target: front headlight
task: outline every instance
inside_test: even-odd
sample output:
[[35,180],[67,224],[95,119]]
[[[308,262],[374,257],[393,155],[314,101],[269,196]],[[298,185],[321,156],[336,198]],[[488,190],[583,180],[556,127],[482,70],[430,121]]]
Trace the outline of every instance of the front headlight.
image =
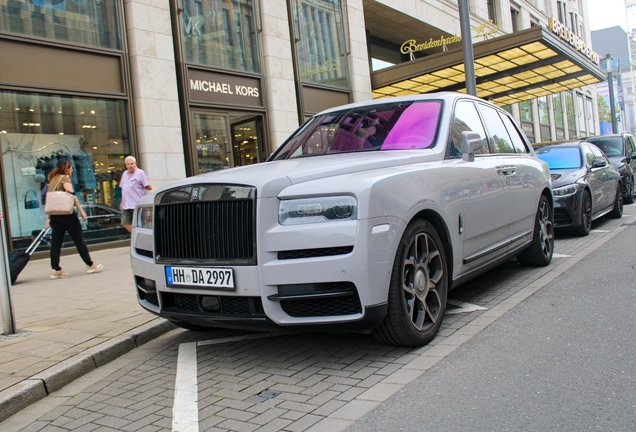
[[558,197],[562,197],[571,195],[575,194],[577,190],[576,186],[572,185],[567,185],[569,186],[558,187],[560,188],[553,189],[553,196]]
[[335,196],[331,197],[320,197],[286,200],[281,200],[279,207],[279,223],[282,225],[290,225],[338,221],[355,220],[357,217],[357,203],[356,199],[350,196]]
[[149,229],[153,229],[153,207],[140,207],[137,212],[137,226],[141,228]]

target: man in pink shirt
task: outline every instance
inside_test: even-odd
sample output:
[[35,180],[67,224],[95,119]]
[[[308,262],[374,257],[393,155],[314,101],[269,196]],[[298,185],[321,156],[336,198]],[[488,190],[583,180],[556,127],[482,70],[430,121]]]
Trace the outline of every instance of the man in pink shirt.
[[122,211],[122,224],[127,231],[132,232],[132,221],[135,205],[144,194],[146,190],[152,190],[149,180],[145,172],[136,166],[136,159],[132,156],[125,157],[125,163],[127,170],[123,172],[119,185],[122,191],[122,197],[120,207]]

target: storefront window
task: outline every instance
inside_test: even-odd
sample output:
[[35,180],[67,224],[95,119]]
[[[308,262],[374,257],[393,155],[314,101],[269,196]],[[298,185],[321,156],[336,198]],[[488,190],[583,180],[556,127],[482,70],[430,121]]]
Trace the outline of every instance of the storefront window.
[[569,132],[569,138],[572,139],[576,137],[576,118],[573,93],[570,92],[565,93],[566,101],[567,121],[568,125],[567,125]]
[[74,168],[71,180],[78,199],[85,210],[88,220],[83,224],[87,243],[93,243],[127,238],[127,232],[122,228],[119,208],[121,197],[119,180],[125,167],[124,159],[130,152],[125,101],[106,99],[10,92],[0,92],[0,141],[2,148],[2,161],[8,217],[14,248],[22,248],[29,244],[34,233],[42,229],[45,222],[44,204],[48,187],[47,176],[61,157],[68,158],[73,164]]
[[592,100],[590,97],[586,97],[586,103],[587,109],[586,116],[588,123],[588,129],[589,135],[595,135],[595,126],[593,104]]
[[534,143],[535,141],[534,127],[533,122],[533,118],[532,103],[528,100],[519,103],[521,125],[524,132],[530,141]]
[[5,0],[0,3],[0,31],[91,46],[122,50],[118,0]]
[[194,126],[198,165],[198,173],[203,173],[230,168],[231,150],[228,143],[228,125],[226,117],[221,115],[203,114],[194,113]]
[[344,88],[348,88],[347,68],[345,51],[344,28],[342,17],[342,6],[340,0],[293,0],[292,4],[294,16],[297,42],[297,51],[300,76],[302,82],[320,84]]
[[539,119],[541,135],[541,141],[552,141],[551,130],[551,125],[549,113],[548,100],[546,96],[544,96],[537,98]]
[[184,0],[182,16],[181,29],[185,60],[188,62],[207,65],[224,69],[229,69],[256,73],[260,72],[256,32],[254,5],[253,0]]
[[561,140],[565,139],[565,132],[564,134],[565,126],[562,101],[561,97],[561,93],[556,93],[552,95],[553,108],[555,121],[556,135],[556,140]]
[[586,126],[586,121],[584,105],[584,100],[583,95],[577,93],[577,116],[578,118],[580,135],[584,137],[587,133]]

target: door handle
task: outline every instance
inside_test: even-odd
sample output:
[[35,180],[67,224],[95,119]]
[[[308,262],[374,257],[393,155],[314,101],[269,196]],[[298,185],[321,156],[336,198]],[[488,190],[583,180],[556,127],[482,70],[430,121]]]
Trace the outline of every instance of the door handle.
[[499,166],[495,168],[498,174],[498,175],[505,176],[511,176],[515,174],[516,172],[516,167],[514,166]]

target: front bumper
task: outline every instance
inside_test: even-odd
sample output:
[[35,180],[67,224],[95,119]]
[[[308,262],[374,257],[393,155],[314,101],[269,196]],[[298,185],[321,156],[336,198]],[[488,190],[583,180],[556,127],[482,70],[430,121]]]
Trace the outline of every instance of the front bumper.
[[582,191],[578,190],[575,194],[564,197],[554,197],[554,225],[555,229],[573,229],[577,228],[582,224],[580,204],[582,195]]
[[[156,264],[152,251],[152,231],[138,228],[133,229],[131,255],[132,267],[140,305],[151,313],[175,321],[182,321],[201,326],[262,329],[274,326],[295,328],[349,331],[372,328],[378,325],[386,315],[389,281],[399,235],[404,229],[402,221],[390,218],[289,226],[281,226],[275,221],[260,218],[261,229],[257,235],[257,265],[222,265],[233,269],[236,287],[233,291],[170,286],[166,285],[165,264]],[[170,263],[181,266],[188,265],[183,263]]]

